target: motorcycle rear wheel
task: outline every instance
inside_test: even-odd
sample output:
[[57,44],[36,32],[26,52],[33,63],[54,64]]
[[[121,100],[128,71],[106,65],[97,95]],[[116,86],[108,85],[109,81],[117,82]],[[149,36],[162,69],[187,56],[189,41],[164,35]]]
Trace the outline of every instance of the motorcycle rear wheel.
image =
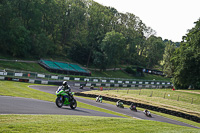
[[59,99],[61,98],[59,97],[56,98],[56,103],[57,107],[61,108],[63,105],[63,101]]
[[75,99],[73,99],[70,104],[71,109],[75,109],[77,107],[77,103]]

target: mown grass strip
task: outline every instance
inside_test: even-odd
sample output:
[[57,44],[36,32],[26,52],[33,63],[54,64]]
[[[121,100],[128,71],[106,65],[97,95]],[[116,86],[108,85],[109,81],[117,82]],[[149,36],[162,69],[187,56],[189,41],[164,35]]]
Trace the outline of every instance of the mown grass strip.
[[50,115],[0,115],[0,132],[18,132],[22,133],[33,132],[57,132],[80,133],[95,133],[99,132],[108,133],[120,133],[118,132],[129,133],[133,132],[136,133],[165,133],[169,132],[178,133],[198,133],[199,129],[192,128],[188,127],[184,127],[176,125],[165,123],[154,121],[141,120],[117,118],[103,117],[82,116]]

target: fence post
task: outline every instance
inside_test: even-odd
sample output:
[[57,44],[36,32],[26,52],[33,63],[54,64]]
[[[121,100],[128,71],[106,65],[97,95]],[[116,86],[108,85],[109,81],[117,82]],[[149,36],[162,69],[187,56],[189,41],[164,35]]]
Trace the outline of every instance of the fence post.
[[139,94],[140,96],[141,90],[140,88]]
[[179,100],[179,95],[177,100],[178,102]]
[[164,94],[164,98],[165,100],[166,91]]
[[191,104],[193,104],[193,97],[192,100]]
[[127,95],[129,92],[129,88],[127,91]]
[[152,92],[150,96],[151,97],[152,97],[153,91]]

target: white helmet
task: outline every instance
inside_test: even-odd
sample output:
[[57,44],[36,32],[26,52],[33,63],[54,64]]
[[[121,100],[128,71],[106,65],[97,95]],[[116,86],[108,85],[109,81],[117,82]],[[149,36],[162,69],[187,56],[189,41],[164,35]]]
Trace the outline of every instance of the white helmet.
[[62,85],[65,86],[67,85],[67,81],[63,81]]

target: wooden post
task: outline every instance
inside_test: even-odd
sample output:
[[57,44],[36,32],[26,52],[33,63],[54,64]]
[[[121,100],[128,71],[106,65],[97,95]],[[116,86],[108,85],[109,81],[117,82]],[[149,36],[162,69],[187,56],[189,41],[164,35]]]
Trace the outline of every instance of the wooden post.
[[129,88],[127,91],[127,95],[129,92]]
[[179,95],[177,100],[178,102],[179,100]]
[[192,100],[191,104],[193,104],[193,97]]
[[151,97],[152,97],[153,91],[152,92],[150,96]]
[[164,94],[164,98],[165,100],[166,91]]

